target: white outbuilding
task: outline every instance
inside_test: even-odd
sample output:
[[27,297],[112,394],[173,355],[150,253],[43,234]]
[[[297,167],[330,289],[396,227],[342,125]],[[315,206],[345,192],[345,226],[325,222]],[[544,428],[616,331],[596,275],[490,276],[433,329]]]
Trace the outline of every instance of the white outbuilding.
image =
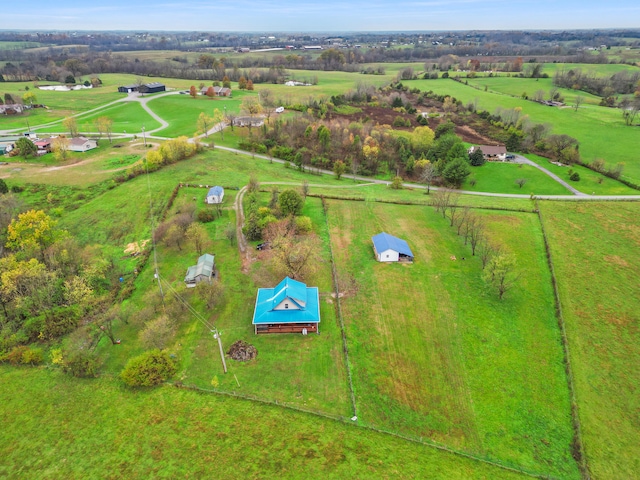
[[373,245],[376,258],[379,262],[413,262],[414,256],[406,241],[383,232],[372,237]]
[[209,190],[205,199],[205,203],[210,204],[218,204],[222,203],[224,195],[224,191],[223,187],[219,186],[214,186]]

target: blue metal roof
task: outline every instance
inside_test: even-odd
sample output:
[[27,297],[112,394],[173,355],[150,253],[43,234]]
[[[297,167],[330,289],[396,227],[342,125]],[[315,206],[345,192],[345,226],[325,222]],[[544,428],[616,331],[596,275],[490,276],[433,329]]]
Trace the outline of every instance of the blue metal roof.
[[[317,287],[308,287],[303,283],[286,277],[274,288],[264,288],[258,289],[252,324],[289,323],[320,323],[319,302],[319,293]],[[290,300],[295,308],[275,310],[285,299]]]
[[220,196],[224,192],[223,188],[220,186],[213,186],[208,192],[207,196],[213,196],[211,195]]
[[381,253],[387,250],[393,250],[403,255],[414,257],[414,256],[406,241],[383,232],[372,237],[375,248],[378,253]]

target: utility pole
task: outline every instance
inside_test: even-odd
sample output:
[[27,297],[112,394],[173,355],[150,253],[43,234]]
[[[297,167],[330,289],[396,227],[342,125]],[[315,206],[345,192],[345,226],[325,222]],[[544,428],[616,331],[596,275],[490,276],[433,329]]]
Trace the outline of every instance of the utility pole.
[[225,375],[227,373],[227,369],[226,362],[223,349],[219,331],[216,328],[215,330],[211,330],[215,339],[217,339],[219,347],[222,362]]

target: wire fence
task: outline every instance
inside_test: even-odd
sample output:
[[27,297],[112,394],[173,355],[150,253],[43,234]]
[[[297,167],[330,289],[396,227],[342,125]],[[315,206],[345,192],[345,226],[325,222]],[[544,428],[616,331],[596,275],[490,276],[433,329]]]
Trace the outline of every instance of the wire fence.
[[[336,265],[330,238],[328,244],[331,262],[332,274],[335,297],[336,313],[339,320],[341,332],[343,350],[349,386],[353,414],[353,418],[357,418],[357,408],[354,389],[347,343],[345,326],[342,314],[340,296],[339,285]],[[324,198],[325,197],[320,197],[323,209],[327,233],[329,233],[329,227],[327,211],[328,207]]]
[[574,434],[572,445],[572,455],[578,464],[583,479],[588,480],[591,478],[582,438],[582,432],[575,389],[575,382],[572,371],[569,343],[567,337],[565,323],[563,315],[562,306],[551,250],[542,215],[539,209],[537,209],[538,217],[540,224],[545,247],[545,251],[551,275],[551,278],[554,295],[555,311],[560,330],[564,354],[564,364],[569,391],[571,399],[571,412]]
[[500,469],[524,475],[533,478],[552,480],[560,478],[545,474],[534,472],[515,464],[508,464],[487,455],[478,455],[448,447],[430,439],[422,437],[416,437],[366,424],[360,420],[354,421],[353,419],[342,416],[305,408],[300,406],[281,401],[267,399],[251,395],[228,391],[204,388],[193,384],[184,384],[180,382],[165,382],[165,384],[178,388],[244,400],[259,403],[265,405],[282,408],[301,413],[321,417],[357,428],[397,438],[471,460],[491,465]]

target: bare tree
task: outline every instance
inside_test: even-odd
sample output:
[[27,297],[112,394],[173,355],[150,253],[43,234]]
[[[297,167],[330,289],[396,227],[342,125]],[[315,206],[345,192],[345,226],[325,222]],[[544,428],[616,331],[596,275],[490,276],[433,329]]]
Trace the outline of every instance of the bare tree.
[[448,202],[445,207],[445,215],[449,218],[450,222],[450,226],[454,226],[458,215],[460,211],[458,203],[459,201],[459,194],[451,192],[448,198]]
[[584,101],[584,96],[580,95],[578,95],[575,97],[574,110],[576,111],[578,110],[580,106]]
[[518,276],[515,270],[516,264],[515,256],[511,254],[500,254],[492,257],[489,261],[483,273],[483,278],[486,282],[497,290],[499,300],[503,298],[504,294],[514,286],[518,278]]
[[472,254],[474,257],[478,246],[482,240],[485,234],[485,230],[486,226],[484,219],[478,215],[472,215],[469,220],[468,239],[472,249]]
[[486,235],[483,235],[480,240],[479,246],[480,256],[482,263],[482,268],[485,269],[490,260],[495,256],[500,254],[502,250],[502,246],[491,243]]
[[427,184],[426,194],[430,194],[430,187],[436,175],[436,171],[435,167],[432,162],[428,162],[424,167],[422,172],[420,176],[420,182]]
[[528,180],[525,178],[519,178],[515,180],[515,182],[522,190],[522,187],[526,184]]

